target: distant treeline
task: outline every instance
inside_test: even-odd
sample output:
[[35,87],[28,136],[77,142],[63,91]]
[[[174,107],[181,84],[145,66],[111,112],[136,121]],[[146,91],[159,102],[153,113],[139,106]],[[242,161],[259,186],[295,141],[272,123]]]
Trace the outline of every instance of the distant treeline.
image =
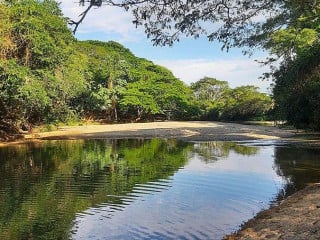
[[168,119],[177,120],[239,120],[262,119],[269,113],[272,105],[271,98],[265,94],[261,93],[254,86],[245,86],[231,89],[226,82],[206,77],[188,87],[167,69],[157,65],[145,59],[137,57],[117,42],[77,41],[68,28],[67,21],[63,16],[58,4],[52,0],[43,1],[31,0],[22,1],[5,1],[0,4],[0,129],[4,132],[16,132],[20,130],[28,130],[35,125],[62,122],[67,123],[84,119],[103,120],[107,122],[147,121]]

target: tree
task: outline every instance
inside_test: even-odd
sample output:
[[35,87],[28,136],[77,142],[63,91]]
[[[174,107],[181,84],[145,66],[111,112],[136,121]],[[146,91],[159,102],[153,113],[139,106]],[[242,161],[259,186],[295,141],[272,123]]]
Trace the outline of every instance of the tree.
[[139,73],[135,73],[135,81],[127,85],[127,90],[124,92],[120,101],[121,109],[123,109],[125,113],[136,113],[135,120],[146,119],[152,119],[157,114],[164,115],[169,119],[190,119],[193,115],[189,113],[192,109],[190,100],[191,98],[191,93],[189,88],[181,81],[175,78],[170,71],[163,67],[156,65],[149,61],[143,60],[139,69],[138,67]]
[[273,90],[273,96],[276,103],[275,110],[277,119],[286,120],[291,124],[298,128],[310,128],[316,130],[320,129],[320,70],[320,45],[319,43],[298,54],[295,59],[281,64],[280,68],[273,73],[273,76],[275,80],[275,84]]
[[127,90],[123,94],[120,101],[120,107],[123,115],[131,119],[133,114],[133,120],[136,121],[141,120],[144,114],[146,116],[158,113],[160,112],[160,109],[154,98],[150,93],[150,88],[145,84],[147,83],[140,81],[135,82],[127,84]]
[[[183,1],[121,0],[117,1],[107,0],[80,0],[80,4],[87,5],[89,10],[92,6],[100,6],[104,3],[109,6],[117,6],[132,12],[134,25],[143,27],[147,35],[155,45],[172,45],[183,36],[198,38],[205,35],[210,42],[216,40],[222,43],[222,48],[227,50],[232,47],[240,47],[244,49],[244,53],[252,53],[256,47],[269,51],[270,55],[263,63],[270,64],[271,70],[264,74],[263,78],[271,78],[274,82],[274,94],[277,106],[276,110],[280,115],[296,126],[311,126],[316,129],[320,128],[319,123],[306,117],[312,115],[315,120],[318,112],[316,105],[310,106],[310,104],[315,102],[318,85],[316,79],[319,79],[319,64],[312,65],[314,68],[307,67],[309,73],[302,70],[298,72],[293,68],[297,66],[306,66],[301,59],[306,63],[313,60],[313,56],[307,54],[308,51],[316,49],[319,44],[320,28],[320,0],[259,0],[255,1],[241,0],[193,0]],[[77,22],[73,22],[77,28],[87,13],[85,11],[81,19]],[[301,112],[300,117],[294,118],[295,108]],[[297,89],[300,89],[299,96],[304,96],[300,98],[294,97],[297,93]],[[287,78],[285,72],[290,72]],[[305,94],[310,91],[310,97]],[[289,86],[292,81],[294,87]]]
[[0,128],[4,125],[8,125],[17,130],[21,128],[28,129],[30,125],[46,121],[61,120],[65,120],[72,112],[68,105],[71,100],[86,88],[86,84],[83,73],[87,65],[85,56],[74,52],[73,46],[75,39],[67,26],[67,23],[63,16],[58,4],[52,0],[41,1],[35,0],[31,0],[21,1],[17,0],[15,1],[2,1],[0,4],[0,34],[0,87],[1,91],[0,96]]
[[291,1],[291,16],[295,16],[289,23],[287,27],[274,32],[268,42],[266,42],[266,46],[273,54],[281,59],[279,67],[264,75],[274,80],[273,95],[275,102],[275,112],[277,120],[284,120],[298,128],[309,128],[319,130],[320,128],[319,116],[320,109],[318,104],[319,100],[318,94],[320,90],[319,88],[320,76],[319,70],[320,66],[319,58],[320,34],[320,5],[319,1]]
[[196,82],[191,84],[191,88],[195,97],[195,102],[200,108],[202,112],[202,118],[208,120],[219,120],[223,110],[225,103],[226,98],[227,100],[227,95],[230,90],[228,83],[229,82],[217,80],[216,78],[205,77]]
[[250,86],[243,86],[235,88],[230,90],[228,98],[226,99],[226,103],[224,107],[223,112],[220,119],[229,120],[256,120],[263,119],[271,108],[272,104],[271,98],[267,95],[259,92],[257,87],[248,85]]
[[197,100],[210,101],[215,101],[221,99],[225,93],[225,91],[229,88],[228,83],[229,82],[224,81],[216,80],[218,79],[208,77],[204,77],[195,83],[191,83],[191,88]]
[[185,119],[190,118],[190,111],[193,111],[190,100],[192,95],[189,87],[179,80],[166,68],[159,66],[148,60],[134,56],[130,51],[118,43],[113,42],[87,41],[77,43],[77,50],[87,56],[90,75],[90,89],[77,99],[85,116],[90,116],[96,119],[100,117],[107,118],[114,120],[127,121],[148,120],[153,119],[155,115],[159,114],[163,117],[171,112],[173,119]]
[[271,99],[268,95],[259,92],[257,87],[251,86],[243,86],[232,89],[229,86],[227,82],[218,80],[214,78],[206,77],[192,84],[191,87],[196,98],[195,104],[200,106],[202,111],[201,118],[207,120],[251,120],[264,118],[270,109],[271,107]]
[[132,13],[134,19],[133,22],[136,26],[143,26],[148,37],[150,37],[155,45],[170,45],[179,40],[182,35],[191,36],[196,38],[202,35],[206,36],[210,40],[217,40],[221,42],[224,48],[249,46],[248,47],[258,46],[269,47],[273,34],[280,29],[288,29],[295,28],[296,34],[300,34],[309,22],[318,27],[320,6],[318,0],[309,0],[305,1],[297,0],[259,0],[255,1],[241,0],[213,0],[207,1],[203,0],[173,1],[161,0],[159,1],[147,0],[142,1],[138,0],[79,0],[80,4],[88,6],[78,21],[70,21],[71,24],[75,25],[75,31],[83,20],[88,11],[94,6],[99,7],[103,5],[121,7]]
[[130,64],[131,59],[127,56],[131,54],[134,59],[136,59],[134,55],[126,51],[127,49],[115,42],[85,41],[76,43],[76,50],[88,57],[89,79],[88,83],[91,88],[76,100],[82,108],[82,113],[88,117],[98,117],[106,119],[110,121],[118,121],[118,103],[120,96],[125,90],[127,83],[131,81]]
[[109,92],[109,97],[111,101],[111,105],[110,114],[111,119],[118,122],[117,104],[119,97],[119,96],[124,90],[124,88],[127,82],[126,81],[125,77],[127,74],[126,68],[126,64],[125,60],[120,60],[120,57],[121,56],[117,55],[110,58],[108,58],[107,64],[107,68],[109,72],[107,79],[107,88]]
[[47,68],[51,69],[67,59],[70,53],[68,50],[70,50],[69,44],[75,40],[66,25],[66,21],[57,3],[52,0],[42,1],[30,0],[22,1],[17,0],[13,1],[7,1],[2,5],[8,8],[7,14],[10,21],[11,22],[9,35],[13,44],[7,52],[6,58],[15,58],[19,64],[29,67],[32,69]]

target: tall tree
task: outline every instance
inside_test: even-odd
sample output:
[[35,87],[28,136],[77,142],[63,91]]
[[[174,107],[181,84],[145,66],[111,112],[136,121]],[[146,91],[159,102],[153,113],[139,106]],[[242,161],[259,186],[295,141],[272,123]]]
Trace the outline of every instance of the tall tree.
[[[320,129],[320,124],[317,120],[319,109],[317,102],[319,89],[319,62],[315,61],[319,55],[320,17],[320,0],[259,0],[255,1],[241,0],[208,0],[169,1],[163,0],[157,1],[147,0],[143,1],[133,0],[121,0],[117,1],[101,0],[98,1],[89,1],[90,6],[99,6],[103,3],[110,6],[122,7],[132,12],[136,26],[142,26],[155,45],[171,45],[175,42],[180,40],[181,36],[196,37],[205,36],[211,41],[216,40],[222,43],[222,48],[228,49],[232,47],[244,47],[244,53],[250,53],[256,48],[261,48],[269,51],[270,55],[264,63],[269,64],[276,63],[264,77],[274,80],[274,93],[277,109],[281,116],[296,126],[309,127]],[[81,0],[80,3],[84,4],[88,1]],[[76,27],[83,19],[76,23]]]
[[216,78],[205,77],[196,82],[191,84],[191,88],[193,92],[195,99],[195,104],[198,105],[201,111],[201,118],[208,120],[219,120],[222,113],[225,102],[228,96],[226,95],[229,93],[230,89],[228,82],[224,81],[217,80]]
[[126,79],[128,74],[125,60],[121,60],[119,55],[114,55],[116,56],[110,57],[108,59],[107,64],[107,68],[109,73],[107,79],[107,89],[108,89],[110,93],[109,95],[111,102],[110,114],[111,120],[118,121],[117,105],[118,99],[119,101],[119,96],[124,90],[124,88],[127,82]]
[[271,99],[268,95],[259,92],[257,87],[248,85],[250,86],[245,86],[237,87],[231,90],[225,104],[222,115],[221,114],[221,119],[228,120],[257,120],[265,118],[267,113],[271,109],[272,103]]
[[[17,0],[13,1],[4,1],[0,2],[0,10],[2,14],[0,16],[0,47],[1,51],[0,58],[0,124],[9,125],[18,128],[23,127],[32,123],[37,123],[49,120],[61,120],[67,116],[71,112],[68,106],[68,101],[80,92],[86,88],[86,86],[82,72],[87,64],[83,55],[75,53],[72,46],[75,40],[67,26],[67,22],[64,18],[59,6],[55,1],[51,0],[42,1],[38,0],[28,0],[22,1]],[[77,84],[73,84],[76,79]]]
[[302,52],[299,53],[294,60],[283,62],[278,70],[274,71],[272,75],[275,80],[273,91],[273,95],[276,104],[275,108],[276,118],[280,120],[287,120],[289,124],[291,124],[299,128],[309,128],[317,130],[320,130],[320,57],[320,42]]
[[205,77],[190,85],[196,98],[195,104],[199,106],[201,110],[201,118],[207,120],[251,120],[260,118],[264,118],[271,107],[271,98],[267,95],[258,91],[257,87],[251,86],[242,86],[234,89],[230,88],[227,82],[208,77]]
[[77,100],[82,101],[83,110],[89,114],[98,115],[111,121],[118,121],[118,112],[117,107],[120,96],[125,89],[125,87],[130,79],[129,64],[127,61],[128,57],[128,53],[124,54],[120,51],[126,49],[119,44],[112,42],[107,43],[96,41],[77,42],[77,50],[88,56],[89,65],[89,69],[91,77],[90,82],[90,91],[88,91]]
[[119,44],[114,42],[86,41],[77,43],[77,49],[89,57],[89,68],[92,76],[90,82],[91,90],[87,92],[78,100],[83,102],[84,111],[94,117],[101,116],[111,118],[111,120],[141,120],[152,119],[155,114],[164,114],[171,113],[173,118],[178,119],[186,118],[190,116],[188,108],[192,108],[190,104],[191,93],[189,88],[183,82],[179,80],[167,69],[157,65],[145,59],[135,57],[130,51]]
[[206,101],[218,101],[222,98],[225,97],[226,91],[229,89],[228,82],[224,81],[216,80],[218,79],[207,77],[205,77],[196,82],[191,84],[191,88],[197,100]]

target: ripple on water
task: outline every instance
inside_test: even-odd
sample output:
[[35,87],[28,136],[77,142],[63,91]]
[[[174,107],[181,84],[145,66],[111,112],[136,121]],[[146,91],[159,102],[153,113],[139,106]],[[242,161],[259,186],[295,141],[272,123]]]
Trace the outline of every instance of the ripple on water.
[[0,211],[2,222],[0,226],[0,239],[11,239],[7,236],[33,236],[40,239],[49,239],[54,236],[58,239],[66,239],[66,234],[75,239],[218,239],[237,229],[240,224],[262,209],[275,202],[278,195],[297,186],[303,186],[305,181],[311,182],[319,179],[319,150],[313,149],[298,148],[275,141],[251,141],[235,143],[222,142],[188,143],[171,140],[101,140],[48,142],[41,146],[12,149],[0,149]]

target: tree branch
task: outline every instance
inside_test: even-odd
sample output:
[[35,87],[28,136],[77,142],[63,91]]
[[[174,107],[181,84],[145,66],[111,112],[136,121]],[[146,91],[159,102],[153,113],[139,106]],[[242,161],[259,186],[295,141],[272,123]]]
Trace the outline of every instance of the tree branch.
[[[87,14],[94,5],[95,7],[95,2],[97,1],[91,0],[89,5],[86,10],[79,15],[80,19],[78,21],[70,20],[69,19],[69,23],[72,27],[72,25],[76,25],[75,26],[72,32],[74,33],[72,34],[75,34],[79,26],[83,21]],[[83,5],[85,4],[85,0],[80,0],[79,5]]]

